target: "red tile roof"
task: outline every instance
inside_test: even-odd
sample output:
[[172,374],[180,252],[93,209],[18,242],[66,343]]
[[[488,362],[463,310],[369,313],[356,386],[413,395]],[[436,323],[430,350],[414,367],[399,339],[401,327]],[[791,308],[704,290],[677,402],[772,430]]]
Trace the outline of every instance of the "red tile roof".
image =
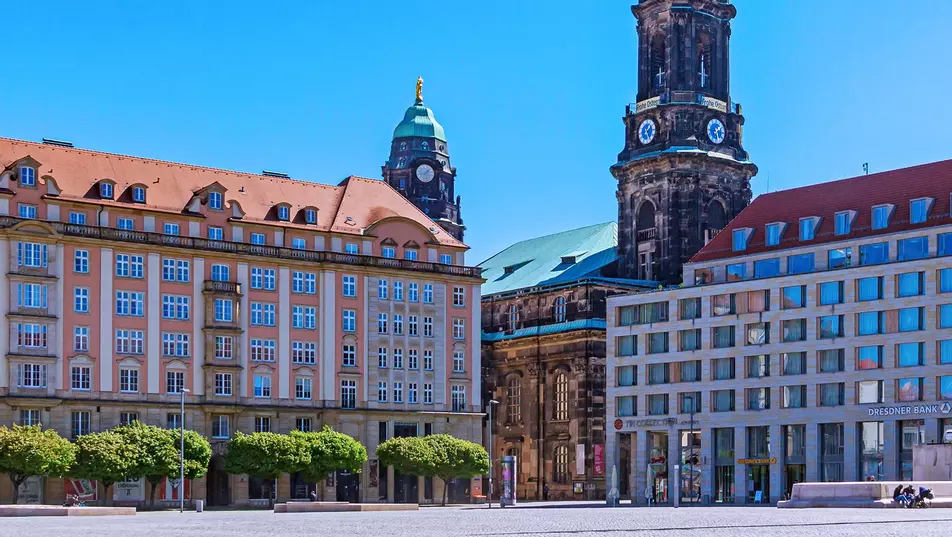
[[[889,234],[897,232],[952,223],[950,216],[950,194],[952,190],[952,159],[911,167],[763,194],[759,196],[691,259],[692,263],[701,262],[858,238]],[[925,223],[910,224],[910,201],[918,198],[933,198],[934,202]],[[886,229],[872,230],[872,206],[892,203],[895,207]],[[834,236],[834,213],[848,210],[857,211],[849,235]],[[813,240],[799,241],[799,219],[805,217],[822,217]],[[787,226],[778,245],[765,246],[765,224],[783,221]],[[745,251],[732,252],[732,230],[751,227],[753,231]]]
[[[40,164],[36,176],[51,176],[60,190],[60,199],[89,203],[182,214],[196,192],[216,182],[226,189],[224,196],[226,207],[235,200],[245,214],[242,220],[261,224],[355,235],[383,218],[398,216],[414,221],[428,229],[435,228],[434,240],[443,246],[467,247],[441,229],[425,214],[384,181],[351,176],[336,186],[156,160],[5,138],[0,139],[0,171],[29,156]],[[141,184],[147,188],[146,205],[99,199],[91,187],[102,178],[116,182],[114,189],[117,198],[132,185]],[[304,207],[315,207],[318,211],[317,225],[298,224],[275,220],[272,211],[277,203],[290,203],[292,219]]]

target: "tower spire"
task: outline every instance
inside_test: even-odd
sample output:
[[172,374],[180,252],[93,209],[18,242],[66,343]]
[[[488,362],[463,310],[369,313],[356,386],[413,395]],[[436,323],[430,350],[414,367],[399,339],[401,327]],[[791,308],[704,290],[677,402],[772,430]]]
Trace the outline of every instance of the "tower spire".
[[423,104],[423,92],[422,94],[423,84],[424,80],[419,76],[416,83],[416,104]]

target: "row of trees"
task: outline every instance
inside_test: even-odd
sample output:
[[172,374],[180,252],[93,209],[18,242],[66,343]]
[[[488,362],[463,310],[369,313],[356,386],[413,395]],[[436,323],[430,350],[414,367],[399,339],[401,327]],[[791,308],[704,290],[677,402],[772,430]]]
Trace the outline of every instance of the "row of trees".
[[446,504],[448,484],[453,479],[468,479],[487,474],[489,470],[489,457],[487,452],[481,445],[444,434],[438,434],[422,437],[397,437],[389,439],[378,446],[376,452],[382,466],[393,466],[395,470],[405,474],[426,477],[438,477],[444,482],[442,504]]
[[[150,486],[148,506],[153,507],[156,488],[165,479],[177,479],[179,475],[179,431],[134,422],[111,430],[79,436],[74,443],[61,437],[52,429],[42,430],[40,426],[0,427],[0,472],[7,474],[13,484],[14,504],[18,499],[20,485],[30,476],[72,477],[96,480],[102,483],[108,504],[112,485],[121,481],[145,477]],[[339,469],[358,473],[368,458],[366,448],[352,437],[325,427],[319,432],[309,432],[236,434],[229,444],[225,467],[228,473],[261,477],[268,488],[280,475],[300,473],[306,482],[317,483]],[[382,466],[392,466],[401,473],[426,477],[437,477],[447,483],[456,478],[470,479],[489,472],[489,459],[486,450],[478,444],[443,434],[420,437],[405,437],[388,439],[376,448]],[[184,431],[184,471],[186,479],[198,479],[206,474],[211,456],[211,446],[205,438],[193,431]],[[442,504],[446,503],[445,485]]]
[[[39,425],[27,426],[0,427],[0,472],[7,474],[13,485],[13,501],[18,502],[20,485],[32,476],[69,477],[97,480],[103,484],[106,504],[110,502],[111,487],[118,482],[130,479],[145,478],[150,485],[149,506],[153,506],[156,487],[165,479],[178,479],[180,471],[179,445],[181,432],[133,422],[110,430],[79,436],[74,443],[61,437],[52,429],[42,430]],[[211,456],[211,446],[205,438],[193,431],[184,431],[184,471],[186,479],[198,479],[206,474]]]

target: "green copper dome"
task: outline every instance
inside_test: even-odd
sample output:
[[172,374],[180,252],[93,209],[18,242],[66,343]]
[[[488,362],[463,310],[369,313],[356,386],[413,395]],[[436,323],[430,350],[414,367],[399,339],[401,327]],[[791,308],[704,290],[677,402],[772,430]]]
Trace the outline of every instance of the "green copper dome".
[[393,138],[417,137],[424,138],[434,138],[441,141],[446,142],[444,131],[442,127],[436,120],[432,111],[423,104],[422,100],[417,100],[415,104],[408,108],[403,119],[396,127],[393,134]]

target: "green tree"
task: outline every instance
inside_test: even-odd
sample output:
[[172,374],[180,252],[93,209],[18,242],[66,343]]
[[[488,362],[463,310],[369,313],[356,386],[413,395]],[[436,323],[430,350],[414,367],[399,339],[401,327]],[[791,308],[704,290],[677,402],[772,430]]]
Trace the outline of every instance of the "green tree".
[[122,433],[111,430],[79,436],[75,441],[76,457],[76,462],[69,474],[79,478],[98,480],[104,487],[105,498],[104,503],[109,506],[112,500],[111,495],[111,487],[115,483],[136,475],[132,473],[137,463],[137,449],[131,444],[127,442]]
[[248,435],[238,432],[229,443],[225,466],[227,472],[233,474],[244,474],[262,478],[265,483],[265,490],[270,504],[272,496],[271,491],[272,482],[282,474],[298,472],[306,468],[311,462],[309,445],[296,437],[273,433],[255,433]]
[[17,503],[19,495],[19,487],[29,476],[65,476],[75,461],[75,454],[72,443],[61,437],[52,429],[43,431],[39,425],[29,426],[12,425],[12,428],[0,427],[0,471],[8,475],[13,485],[13,503]]
[[305,443],[310,453],[310,462],[301,470],[305,480],[310,483],[317,483],[325,479],[327,475],[338,470],[347,470],[354,473],[358,473],[368,458],[366,448],[351,436],[333,430],[326,424],[320,432],[307,432],[293,431],[289,434],[292,438]]
[[386,466],[391,466],[398,472],[403,474],[427,477],[428,476],[435,476],[438,468],[438,458],[431,444],[420,437],[395,437],[389,439],[377,446],[376,453],[381,465]]
[[427,436],[422,439],[430,445],[436,459],[434,474],[444,482],[442,504],[446,505],[447,491],[449,482],[454,479],[468,479],[488,473],[489,469],[489,457],[487,452],[481,445],[445,434]]

